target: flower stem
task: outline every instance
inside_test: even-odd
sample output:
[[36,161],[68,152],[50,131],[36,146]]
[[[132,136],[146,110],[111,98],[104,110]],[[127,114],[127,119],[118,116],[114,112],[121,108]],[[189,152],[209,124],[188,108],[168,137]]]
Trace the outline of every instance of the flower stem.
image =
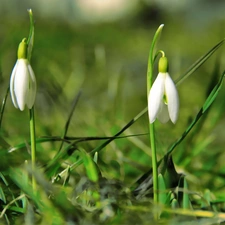
[[[155,137],[154,124],[149,122],[149,128],[150,142],[152,154],[152,159],[153,185],[153,189],[154,203],[157,204],[158,202],[158,177],[157,158],[155,141]],[[153,38],[153,40],[150,49],[148,61],[147,78],[147,97],[148,97],[152,84],[153,74],[155,55],[154,53],[156,44],[160,36],[162,29],[164,25],[160,25],[155,34]],[[154,213],[154,216],[157,221],[158,218],[158,212]]]
[[154,202],[157,203],[158,203],[158,173],[157,162],[157,158],[155,142],[155,136],[154,127],[154,123],[150,124],[149,123],[150,136],[150,140],[152,155],[152,164],[153,180],[153,186]]
[[30,114],[30,133],[31,149],[31,159],[32,175],[32,184],[33,190],[35,193],[36,189],[36,181],[34,175],[34,173],[36,165],[36,143],[35,126],[34,109],[34,107],[33,107],[29,110]]

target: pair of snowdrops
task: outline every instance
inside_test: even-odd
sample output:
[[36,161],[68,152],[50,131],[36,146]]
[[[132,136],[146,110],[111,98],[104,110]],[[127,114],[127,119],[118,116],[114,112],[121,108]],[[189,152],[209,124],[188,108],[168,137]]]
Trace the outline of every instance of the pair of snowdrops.
[[[174,123],[177,121],[179,108],[179,99],[177,90],[175,85],[168,72],[168,61],[166,57],[162,56],[159,61],[159,71],[158,75],[151,88],[148,97],[148,106],[149,120],[151,124],[158,118],[160,122],[165,123],[170,119]],[[10,82],[10,90],[12,101],[15,107],[23,111],[26,105],[30,110],[33,106],[35,101],[36,93],[36,80],[35,75],[29,62],[27,58],[27,44],[25,38],[20,44],[18,50],[18,59],[12,71]]]

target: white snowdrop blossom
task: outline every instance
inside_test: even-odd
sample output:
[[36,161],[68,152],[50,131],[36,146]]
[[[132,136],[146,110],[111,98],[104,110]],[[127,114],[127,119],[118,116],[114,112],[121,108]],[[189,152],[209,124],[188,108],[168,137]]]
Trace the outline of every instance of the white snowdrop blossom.
[[152,123],[158,118],[161,123],[165,123],[169,121],[169,118],[175,124],[178,118],[179,106],[179,98],[177,90],[175,85],[168,72],[167,73],[168,63],[166,57],[161,57],[166,59],[166,68],[162,69],[159,65],[159,73],[157,77],[152,86],[148,96],[148,110],[150,123]]
[[18,59],[12,71],[11,77],[10,80],[10,91],[13,104],[16,108],[18,108],[22,111],[24,110],[26,105],[30,110],[33,106],[35,101],[36,93],[36,80],[35,75],[29,62],[26,58],[26,51],[24,54],[24,49],[26,49],[26,42],[25,44],[25,48],[23,45],[21,54],[21,44],[24,45],[24,39],[20,44],[19,48],[18,49]]

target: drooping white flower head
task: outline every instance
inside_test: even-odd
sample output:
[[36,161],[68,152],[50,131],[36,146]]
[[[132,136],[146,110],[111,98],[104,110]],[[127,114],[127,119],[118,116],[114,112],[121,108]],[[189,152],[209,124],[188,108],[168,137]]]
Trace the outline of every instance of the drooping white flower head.
[[10,80],[10,90],[12,101],[15,107],[20,109],[22,111],[24,110],[26,105],[30,110],[33,107],[36,95],[36,80],[35,75],[29,62],[27,59],[27,44],[25,39],[23,39],[19,46],[18,51],[18,59],[12,71],[12,72]]
[[160,122],[164,123],[168,122],[169,118],[173,123],[176,123],[178,117],[179,107],[179,98],[177,90],[175,85],[168,72],[168,61],[166,57],[161,57],[159,61],[159,73],[155,81],[152,86],[148,96],[148,110],[150,123],[154,122],[156,118],[158,118]]

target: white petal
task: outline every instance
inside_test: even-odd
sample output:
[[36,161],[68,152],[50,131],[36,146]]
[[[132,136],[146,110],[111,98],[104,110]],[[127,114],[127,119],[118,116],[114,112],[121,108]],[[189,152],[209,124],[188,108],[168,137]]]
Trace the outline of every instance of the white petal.
[[157,115],[157,117],[161,123],[167,123],[169,121],[170,117],[169,118],[168,108],[166,104],[164,103],[163,98],[160,104],[160,108],[159,111]]
[[170,118],[173,123],[176,123],[178,117],[179,107],[179,98],[177,90],[175,85],[169,74],[167,72],[167,75],[165,79],[165,92],[167,99],[168,105],[168,109]]
[[164,91],[165,74],[163,73],[159,73],[154,83],[153,84],[151,89],[149,93],[148,100],[148,110],[150,123],[153,123],[155,120],[159,111],[160,107],[161,100],[163,99]]
[[28,94],[29,82],[29,76],[28,65],[28,61],[24,59],[19,59],[18,62],[17,68],[15,73],[14,84],[14,90],[18,106],[21,111],[23,111],[25,107],[27,95]]
[[28,67],[29,75],[29,87],[27,96],[26,103],[29,109],[31,109],[33,106],[35,101],[36,93],[36,80],[35,75],[29,63]]
[[13,81],[15,81],[15,77],[18,63],[18,61],[17,61],[12,71],[11,77],[10,80],[10,90],[12,101],[15,107],[18,108],[18,106],[15,93],[14,86],[15,82]]

